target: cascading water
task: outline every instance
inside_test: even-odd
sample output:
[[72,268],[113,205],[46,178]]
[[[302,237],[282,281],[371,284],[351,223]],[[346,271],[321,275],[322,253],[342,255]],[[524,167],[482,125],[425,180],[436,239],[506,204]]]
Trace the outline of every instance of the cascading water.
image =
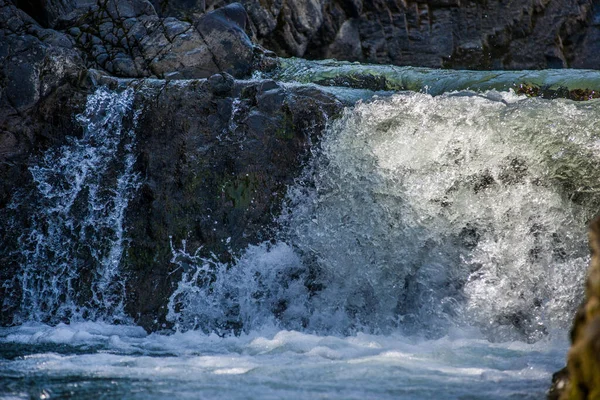
[[598,162],[594,151],[598,142],[592,105],[545,101],[491,92],[483,95],[460,93],[435,97],[413,93],[358,106],[335,123],[312,172],[315,187],[300,196],[300,202],[309,206],[290,209],[289,235],[293,244],[316,264],[317,283],[326,289],[314,296],[317,310],[345,311],[345,324],[406,328],[444,335],[448,325],[477,325],[493,340],[523,339],[536,340],[548,330],[566,328],[578,300],[588,261],[584,229],[597,204],[575,204],[575,191],[564,190],[559,171],[573,170],[574,164],[584,176],[568,183],[583,188],[596,180],[594,168],[583,168],[582,163]]
[[589,260],[584,227],[597,210],[597,149],[600,133],[597,129],[598,104],[530,99],[509,93],[489,92],[483,95],[464,92],[435,97],[412,92],[357,105],[332,125],[302,179],[291,188],[278,242],[252,246],[232,265],[224,265],[175,249],[173,261],[188,271],[171,299],[169,318],[180,328],[220,332],[258,329],[265,323],[320,333],[346,334],[359,331],[378,333],[402,332],[436,337],[446,334],[451,327],[476,326],[492,341],[521,340],[533,342],[554,331],[564,332],[582,294],[583,281]]
[[375,398],[381,399],[544,398],[551,374],[564,365],[567,329],[581,295],[588,258],[585,227],[600,207],[598,162],[600,101],[535,100],[509,92],[458,92],[436,96],[420,93],[398,93],[355,105],[331,123],[302,175],[288,191],[276,236],[270,241],[250,246],[231,263],[221,263],[181,243],[172,242],[172,262],[183,274],[168,303],[168,318],[176,331],[148,334],[139,327],[123,325],[124,280],[118,268],[126,243],[123,214],[141,179],[133,173],[136,113],[131,89],[117,94],[101,89],[89,98],[87,111],[78,118],[85,128],[84,136],[50,152],[31,170],[39,195],[38,213],[23,237],[22,307],[15,327],[0,329],[0,393],[17,398],[64,396],[96,399],[99,393],[112,398]]
[[[21,307],[15,322],[37,321],[50,322],[103,319],[109,322],[122,322],[129,319],[124,312],[124,279],[118,271],[125,244],[123,220],[128,202],[138,185],[139,178],[133,171],[134,155],[134,130],[139,113],[132,109],[134,93],[131,89],[118,93],[101,88],[89,96],[86,111],[76,118],[83,128],[83,137],[70,139],[64,146],[47,151],[36,165],[29,167],[36,189],[29,200],[35,203],[36,212],[31,215],[30,228],[19,237],[22,245],[18,255],[21,261],[21,271],[18,277],[22,293]],[[18,209],[19,203],[12,206]]]

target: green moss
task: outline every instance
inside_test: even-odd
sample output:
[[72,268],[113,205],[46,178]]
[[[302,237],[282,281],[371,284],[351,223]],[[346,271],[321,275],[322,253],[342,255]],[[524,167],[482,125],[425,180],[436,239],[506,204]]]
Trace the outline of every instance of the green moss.
[[530,97],[538,97],[550,99],[561,98],[565,98],[576,101],[583,101],[600,98],[600,92],[592,89],[576,89],[570,90],[564,86],[554,88],[548,87],[545,88],[540,86],[528,83],[521,83],[513,86],[513,88],[517,94],[521,94]]
[[521,95],[525,95],[529,97],[539,97],[540,95],[540,89],[538,86],[526,83],[520,83],[522,84],[515,85],[514,89],[516,93]]
[[232,201],[234,208],[241,209],[245,209],[249,207],[253,199],[255,193],[258,187],[259,180],[255,173],[250,173],[243,176],[236,177],[232,179],[229,179],[222,184],[222,192],[227,200]]
[[284,111],[281,123],[275,132],[275,136],[280,139],[289,140],[293,139],[295,136],[296,127],[293,120],[293,115],[287,110]]
[[335,75],[316,80],[314,83],[325,86],[337,86],[371,90],[375,91],[386,90],[402,90],[403,88],[398,85],[391,82],[384,76],[376,73],[370,73],[368,71],[364,73],[358,72],[352,72],[347,74],[335,76]]

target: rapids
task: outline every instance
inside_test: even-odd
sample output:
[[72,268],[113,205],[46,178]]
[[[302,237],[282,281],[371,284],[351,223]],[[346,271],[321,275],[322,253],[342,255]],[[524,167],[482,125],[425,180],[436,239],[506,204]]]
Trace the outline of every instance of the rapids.
[[123,215],[142,178],[131,171],[135,158],[135,130],[138,113],[131,89],[116,93],[103,88],[89,97],[86,112],[77,118],[86,127],[84,136],[51,151],[30,168],[41,203],[39,212],[23,235],[20,274],[16,277],[24,297],[13,327],[0,328],[0,398],[327,398],[477,399],[544,398],[552,373],[564,365],[568,327],[581,297],[588,260],[586,225],[598,210],[600,125],[600,102],[530,98],[506,91],[432,93],[343,91],[348,99],[360,100],[329,126],[300,177],[288,189],[281,215],[276,217],[277,233],[268,241],[249,246],[229,264],[201,256],[198,250],[172,240],[172,263],[182,270],[182,279],[165,304],[172,329],[150,334],[133,325],[123,306],[127,276],[119,270],[128,241]]
[[546,101],[497,92],[483,93],[459,92],[436,97],[418,93],[404,93],[359,104],[333,123],[302,177],[290,189],[277,241],[249,247],[234,265],[223,265],[209,259],[200,259],[175,245],[172,259],[187,271],[172,299],[170,317],[179,328],[226,332],[230,329],[253,330],[270,321],[285,328],[331,334],[404,332],[432,337],[444,335],[450,327],[477,326],[491,341],[520,340],[533,342],[554,331],[565,332],[582,293],[583,281],[589,260],[584,228],[598,206],[595,199],[598,132],[594,131],[598,102],[576,103],[565,100]]

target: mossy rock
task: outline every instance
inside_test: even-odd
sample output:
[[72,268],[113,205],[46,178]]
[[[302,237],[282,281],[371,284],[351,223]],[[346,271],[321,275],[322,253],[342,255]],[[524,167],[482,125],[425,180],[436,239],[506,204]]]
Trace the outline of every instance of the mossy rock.
[[[571,334],[572,346],[568,354],[567,373],[563,373],[561,388],[556,383],[549,393],[549,398],[565,400],[591,400],[600,399],[600,218],[597,218],[590,226],[589,239],[592,257],[586,284],[586,297],[584,302],[577,313]],[[568,383],[564,383],[568,374]]]

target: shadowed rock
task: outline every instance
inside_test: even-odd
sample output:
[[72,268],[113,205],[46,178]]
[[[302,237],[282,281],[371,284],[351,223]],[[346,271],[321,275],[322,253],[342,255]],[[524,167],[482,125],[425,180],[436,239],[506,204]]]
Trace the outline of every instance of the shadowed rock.
[[[528,69],[573,67],[578,68],[598,68],[600,57],[598,46],[600,35],[600,8],[591,0],[563,0],[506,2],[498,0],[490,1],[430,0],[426,1],[340,0],[292,0],[283,2],[278,0],[242,0],[250,18],[250,27],[257,42],[283,56],[293,56],[314,59],[330,58],[371,63],[469,69]],[[181,0],[153,0],[157,10],[165,16],[189,17],[197,13],[221,7],[231,2],[227,0]]]
[[567,369],[555,374],[549,395],[549,399],[600,399],[600,217],[590,224],[589,241],[592,256],[586,284],[586,291],[585,300],[577,312],[571,334],[572,346],[568,355]]
[[170,262],[172,255],[170,241],[175,248],[180,248],[184,239],[190,252],[200,249],[198,255],[226,262],[247,246],[268,239],[287,187],[299,173],[311,144],[317,140],[328,119],[341,111],[342,104],[333,97],[313,88],[301,87],[288,89],[273,81],[237,82],[224,73],[202,81],[189,81],[185,85],[164,83],[139,91],[138,104],[143,104],[144,112],[139,123],[137,168],[143,175],[144,182],[137,196],[130,205],[127,216],[128,236],[132,239],[124,265],[130,276],[128,284],[128,312],[137,317],[137,322],[149,329],[159,329],[166,315],[165,302],[179,281],[182,271]]

